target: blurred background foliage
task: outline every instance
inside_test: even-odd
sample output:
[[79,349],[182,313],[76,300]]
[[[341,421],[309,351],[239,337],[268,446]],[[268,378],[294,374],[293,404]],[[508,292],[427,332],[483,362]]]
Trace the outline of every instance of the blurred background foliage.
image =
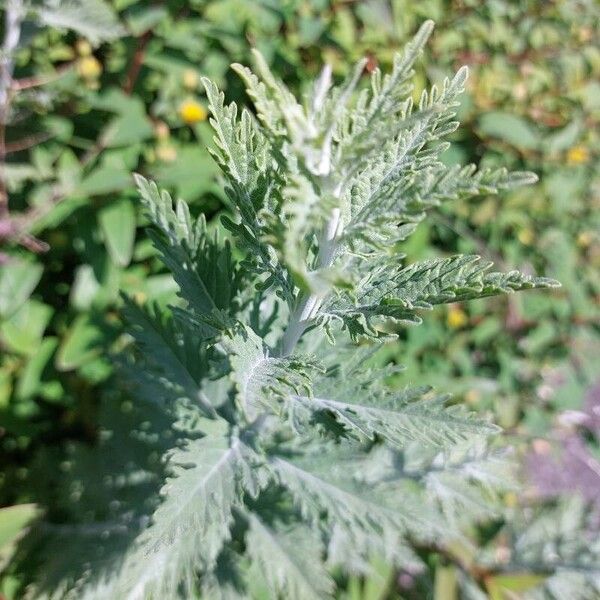
[[[406,249],[409,260],[459,251],[479,253],[504,268],[512,267],[560,279],[564,288],[552,294],[530,294],[435,311],[421,327],[400,331],[400,343],[389,346],[389,356],[408,367],[401,382],[426,382],[450,391],[480,411],[492,411],[520,453],[555,465],[566,435],[578,436],[587,459],[597,462],[600,447],[589,426],[585,403],[600,375],[595,360],[600,348],[600,6],[596,0],[363,0],[178,0],[159,2],[89,0],[66,3],[72,14],[52,12],[57,3],[34,4],[23,18],[11,84],[0,104],[0,194],[8,198],[8,210],[0,210],[0,503],[10,508],[0,510],[0,542],[9,541],[35,512],[36,460],[49,450],[60,457],[75,442],[95,444],[101,397],[111,391],[112,353],[121,346],[120,292],[141,301],[174,302],[175,283],[162,270],[142,230],[144,223],[130,173],[141,172],[189,203],[194,213],[204,212],[214,228],[223,209],[217,170],[205,148],[212,143],[199,76],[207,75],[225,88],[229,100],[243,101],[243,89],[229,69],[230,62],[248,62],[251,46],[260,48],[278,75],[299,92],[327,60],[340,78],[356,58],[369,56],[368,70],[386,64],[426,17],[438,24],[417,76],[418,88],[439,80],[464,63],[471,67],[469,90],[460,108],[461,125],[445,160],[536,171],[540,183],[499,196],[481,197],[445,206],[412,237]],[[432,556],[432,578],[404,572],[390,588],[388,574],[379,578],[386,584],[350,584],[348,598],[380,597],[398,592],[410,597],[454,598],[465,559]],[[540,573],[479,577],[490,598],[501,598],[539,585]],[[498,554],[507,534],[499,526],[479,536],[479,542]],[[526,498],[507,498],[507,505],[532,505],[537,485],[540,497],[558,496],[532,480]],[[1,59],[6,68],[6,42]]]

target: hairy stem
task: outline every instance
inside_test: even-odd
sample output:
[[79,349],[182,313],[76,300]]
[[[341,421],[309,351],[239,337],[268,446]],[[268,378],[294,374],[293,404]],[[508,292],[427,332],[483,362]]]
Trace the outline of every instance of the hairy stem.
[[320,300],[316,294],[301,294],[298,298],[296,307],[290,316],[289,322],[281,343],[281,356],[285,357],[291,354],[312,319],[318,310],[320,304]]
[[[281,342],[281,356],[285,357],[292,353],[301,337],[317,314],[324,298],[314,293],[302,293],[297,299],[296,307],[290,316],[289,322]],[[316,270],[329,267],[335,255],[341,222],[341,210],[336,207],[327,223],[322,236],[316,264]]]

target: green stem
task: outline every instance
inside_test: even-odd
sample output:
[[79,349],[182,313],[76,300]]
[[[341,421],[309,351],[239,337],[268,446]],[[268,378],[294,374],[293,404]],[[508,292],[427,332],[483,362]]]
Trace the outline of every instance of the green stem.
[[[314,293],[301,293],[297,299],[296,306],[291,315],[281,343],[281,357],[289,356],[294,351],[295,347],[312,320],[316,317],[321,306],[324,298]],[[326,225],[319,248],[319,253],[317,258],[316,271],[330,266],[335,255],[341,222],[341,212],[336,207]]]

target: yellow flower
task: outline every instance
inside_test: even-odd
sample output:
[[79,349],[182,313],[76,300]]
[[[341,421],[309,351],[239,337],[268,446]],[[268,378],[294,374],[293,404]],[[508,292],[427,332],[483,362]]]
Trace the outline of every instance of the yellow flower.
[[184,87],[191,90],[198,88],[199,78],[198,73],[192,69],[186,69],[183,73],[182,78]]
[[456,306],[450,306],[448,311],[447,318],[447,322],[448,326],[454,329],[460,328],[467,324],[468,318],[466,314],[463,310]]
[[573,147],[568,150],[567,155],[567,162],[570,164],[580,164],[588,162],[589,158],[589,152],[587,148],[583,145],[579,145]]
[[188,124],[194,124],[198,122],[203,121],[207,118],[207,111],[201,104],[194,100],[186,100],[179,106],[179,114],[183,121]]
[[534,242],[535,236],[533,231],[529,228],[525,228],[520,230],[518,234],[518,238],[520,242],[524,245],[530,245]]
[[98,78],[102,72],[102,64],[93,56],[91,55],[80,58],[77,62],[77,71],[81,77],[87,80],[94,80]]

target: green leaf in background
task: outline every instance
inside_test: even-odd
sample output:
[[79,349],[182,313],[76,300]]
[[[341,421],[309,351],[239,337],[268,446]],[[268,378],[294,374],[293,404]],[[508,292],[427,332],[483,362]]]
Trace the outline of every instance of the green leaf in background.
[[155,27],[162,21],[168,18],[168,12],[166,8],[161,6],[139,7],[135,6],[128,12],[127,23],[129,29],[133,35],[141,35],[147,31]]
[[9,190],[15,189],[16,186],[26,181],[34,181],[40,179],[40,173],[35,167],[29,164],[12,163],[3,166],[3,177]]
[[388,562],[379,557],[370,561],[369,568],[369,576],[364,578],[356,574],[350,578],[347,591],[341,595],[342,600],[381,600],[387,597],[388,593],[394,586],[395,569]]
[[110,5],[102,0],[68,0],[60,2],[47,2],[42,6],[36,9],[37,16],[41,23],[47,26],[72,30],[85,37],[93,44],[98,44],[102,41],[116,39],[125,33]]
[[547,231],[539,244],[547,256],[549,264],[548,273],[560,277],[570,301],[571,310],[580,316],[594,318],[597,313],[597,304],[588,295],[584,287],[580,285],[580,271],[577,264],[577,253],[565,232],[559,229],[552,228]]
[[56,365],[59,370],[67,371],[79,367],[95,357],[99,351],[98,346],[105,338],[101,328],[96,325],[89,314],[82,314],[77,317],[71,327],[68,333],[60,345],[56,359]]
[[[22,533],[24,533],[28,524],[36,518],[41,511],[37,507],[34,503],[22,504],[0,508],[0,565],[6,564],[10,559],[16,549],[16,545]],[[16,591],[18,588],[18,577],[4,573],[0,579],[0,598],[3,600],[15,600],[19,597]]]
[[0,368],[0,410],[5,409],[9,403],[12,390],[12,380],[10,371],[6,368]]
[[543,185],[548,196],[552,203],[551,207],[558,216],[573,214],[581,207],[581,201],[579,200],[584,192],[587,183],[585,173],[569,168],[556,168],[545,176]]
[[44,124],[46,131],[59,141],[67,142],[71,139],[74,129],[74,125],[72,121],[66,118],[55,115],[51,115],[44,119]]
[[451,565],[446,566],[441,564],[436,567],[434,585],[434,600],[458,600],[458,595],[457,576],[455,567]]
[[75,211],[79,208],[88,204],[89,200],[86,196],[78,196],[76,197],[68,197],[52,206],[48,212],[44,214],[38,219],[31,224],[30,231],[34,235],[47,228],[57,227],[62,223]]
[[539,147],[541,140],[540,135],[535,126],[525,119],[514,114],[499,112],[490,112],[482,116],[479,120],[479,126],[481,131],[484,135],[497,138],[521,150],[533,150]]
[[580,121],[576,119],[558,131],[554,132],[545,139],[545,143],[546,149],[550,152],[562,152],[575,144],[581,134],[582,127]]
[[41,277],[43,269],[42,265],[28,260],[17,258],[11,258],[9,263],[4,265],[0,266],[0,318],[6,318],[18,310],[29,297],[37,285]]
[[99,222],[103,235],[106,247],[113,261],[118,265],[124,267],[130,264],[132,256],[135,237],[136,225],[136,220],[135,211],[132,202],[126,199],[122,199],[108,205],[100,211],[98,216]]
[[77,190],[81,194],[92,196],[106,194],[119,191],[128,187],[131,183],[131,178],[129,173],[123,169],[109,165],[101,165],[90,173],[81,183]]
[[37,353],[31,356],[20,376],[16,391],[16,395],[18,399],[29,399],[39,392],[46,397],[42,392],[41,387],[42,374],[50,360],[58,344],[57,338],[53,337],[47,337],[42,340]]
[[389,562],[381,558],[371,560],[369,577],[365,580],[361,600],[379,600],[385,597],[389,591],[394,588],[394,581],[395,571]]
[[39,348],[39,343],[45,329],[52,315],[53,311],[51,307],[35,300],[29,300],[7,320],[0,324],[0,332],[3,343],[11,350],[17,353],[26,355],[35,354]]
[[101,285],[95,276],[93,267],[88,264],[84,264],[78,266],[75,272],[73,284],[71,288],[70,299],[71,304],[76,310],[81,311],[88,310],[101,289]]
[[[198,144],[190,144],[178,150],[177,161],[173,164],[157,167],[152,174],[162,185],[173,187],[176,191],[176,195],[188,200],[214,188],[218,194],[218,188],[215,183],[218,170],[215,163],[204,149]],[[203,173],[200,178],[197,173]]]
[[82,169],[80,162],[74,152],[67,148],[60,156],[57,166],[57,173],[58,183],[63,194],[67,195],[73,192],[77,187],[81,179]]
[[147,298],[151,299],[159,304],[165,305],[172,302],[179,288],[170,274],[166,274],[162,275],[157,275],[146,278],[143,287],[143,292]]
[[491,577],[486,580],[487,589],[490,600],[508,600],[514,598],[523,598],[523,593],[533,589],[537,586],[544,580],[544,576],[528,573],[514,573],[516,574],[498,575]]
[[12,543],[29,522],[35,518],[38,512],[37,508],[35,504],[23,504],[19,505],[0,508],[0,559],[4,558],[7,551],[7,546]]
[[115,118],[108,124],[103,134],[103,145],[108,148],[131,145],[143,141],[150,137],[153,132],[152,125],[146,113],[145,105],[140,98],[129,96],[119,89],[113,88],[100,96],[92,99],[94,108],[117,114]]

